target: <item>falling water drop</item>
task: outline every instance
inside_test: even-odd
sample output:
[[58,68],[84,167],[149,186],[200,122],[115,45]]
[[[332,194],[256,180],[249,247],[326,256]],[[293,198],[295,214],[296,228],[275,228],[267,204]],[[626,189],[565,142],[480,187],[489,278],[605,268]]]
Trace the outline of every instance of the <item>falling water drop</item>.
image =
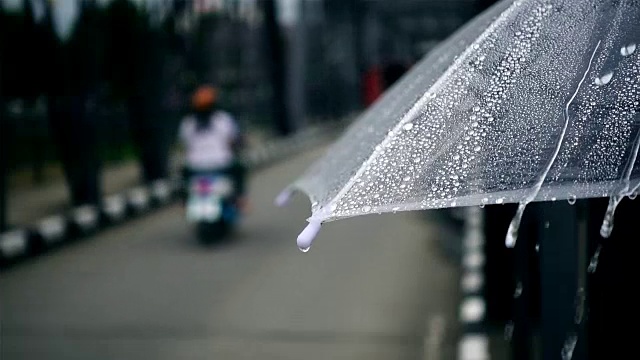
[[550,227],[550,222],[548,221],[546,221],[544,225],[545,229],[549,229]]
[[523,290],[523,284],[520,282],[518,282],[514,291],[513,297],[515,298],[519,298],[522,294]]
[[519,229],[524,211],[526,207],[526,203],[520,203],[518,207],[517,211],[512,220],[509,226],[506,237],[505,242],[506,247],[510,248],[514,247],[516,242]]
[[620,51],[621,55],[624,56],[628,56],[634,53],[636,49],[636,45],[635,43],[631,43],[631,44],[622,47]]
[[602,246],[600,243],[597,248],[592,258],[591,259],[587,270],[588,270],[589,273],[595,273],[596,270],[598,265],[600,253],[601,253]]
[[635,192],[635,188],[630,190],[630,180],[638,154],[640,150],[640,132],[637,132],[634,142],[632,154],[627,161],[622,178],[624,186],[619,191],[617,195],[610,197],[609,203],[600,230],[600,234],[603,238],[607,238],[610,236],[613,229],[615,212],[618,205],[625,196]]
[[576,311],[574,319],[574,323],[577,325],[581,324],[583,320],[584,316],[585,305],[586,297],[585,290],[582,286],[577,290],[575,303],[576,309]]
[[609,202],[600,230],[600,235],[604,238],[608,238],[611,234],[613,229],[614,223],[614,218],[616,209],[621,200],[621,198],[617,196],[611,196]]
[[514,327],[514,323],[513,321],[509,321],[505,326],[504,333],[504,337],[506,341],[511,341],[512,337],[513,337]]
[[569,195],[571,196],[567,200],[570,205],[574,205],[576,203],[577,199],[575,195]]
[[535,247],[536,252],[539,252],[540,246],[540,244],[536,244]]
[[302,248],[304,247],[299,247],[299,250],[304,253],[308,252],[310,249],[310,247]]
[[628,198],[631,200],[635,200],[635,199],[637,196],[638,195],[637,192],[633,192],[632,194],[628,195]]
[[567,339],[566,339],[562,349],[561,354],[563,360],[571,360],[575,349],[576,344],[578,339],[576,334],[573,334],[569,335]]

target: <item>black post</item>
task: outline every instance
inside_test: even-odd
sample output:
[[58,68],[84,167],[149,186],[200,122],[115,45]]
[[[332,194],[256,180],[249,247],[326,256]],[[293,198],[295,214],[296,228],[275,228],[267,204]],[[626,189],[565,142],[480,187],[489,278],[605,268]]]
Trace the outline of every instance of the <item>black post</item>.
[[269,46],[270,58],[269,64],[273,93],[272,111],[277,132],[283,136],[291,134],[294,130],[289,118],[285,95],[287,90],[285,89],[286,65],[284,59],[284,53],[283,38],[277,18],[277,10],[275,0],[261,0],[262,7],[265,20],[267,42]]
[[[7,188],[8,166],[8,152],[9,148],[8,144],[9,136],[9,128],[7,119],[5,115],[5,105],[1,86],[2,80],[0,77],[0,233],[7,230]],[[2,69],[2,60],[0,57],[0,69]]]
[[513,296],[513,327],[511,347],[512,359],[525,360],[531,359],[533,355],[532,348],[533,343],[532,339],[534,323],[532,313],[532,305],[538,300],[537,295],[537,288],[534,284],[533,268],[535,249],[535,242],[538,237],[536,225],[538,223],[536,215],[537,204],[533,204],[528,207],[523,217],[517,241],[514,249]]
[[[7,219],[6,202],[7,191],[6,178],[8,174],[7,167],[7,139],[8,127],[6,123],[4,96],[4,91],[3,87],[4,83],[4,78],[3,57],[0,55],[0,232],[4,232],[7,227]],[[1,5],[0,7],[0,45],[3,45],[4,37],[3,35],[5,30],[3,25],[4,23],[4,11]]]
[[582,275],[586,270],[584,263],[585,242],[580,243],[580,234],[584,235],[584,225],[583,208],[584,204],[582,200],[577,205],[571,205],[565,202],[548,203],[543,206],[539,224],[540,241],[541,305],[541,328],[542,358],[551,360],[556,359],[570,359],[578,360],[585,352],[579,348],[585,345],[580,338],[580,324],[584,315],[580,310],[584,308],[577,305],[576,300],[582,298],[586,290],[583,286],[584,281]]
[[487,318],[492,325],[502,326],[511,319],[512,315],[511,309],[513,301],[513,280],[512,276],[514,251],[505,246],[504,241],[510,222],[516,211],[518,205],[510,204],[503,205],[489,205],[484,210],[484,224],[485,248],[486,260],[484,269],[486,282],[485,289],[485,295],[487,306]]
[[[591,255],[589,278],[589,316],[587,324],[588,348],[588,356],[589,360],[606,359],[622,359],[637,351],[637,332],[636,327],[640,320],[637,310],[638,302],[636,284],[640,271],[638,267],[638,257],[640,246],[638,231],[638,214],[640,214],[640,200],[623,199],[617,209],[615,215],[613,232],[608,239],[603,239],[598,232],[607,207],[608,198],[589,200],[589,240],[591,247]],[[600,247],[597,257],[593,259],[598,247]]]

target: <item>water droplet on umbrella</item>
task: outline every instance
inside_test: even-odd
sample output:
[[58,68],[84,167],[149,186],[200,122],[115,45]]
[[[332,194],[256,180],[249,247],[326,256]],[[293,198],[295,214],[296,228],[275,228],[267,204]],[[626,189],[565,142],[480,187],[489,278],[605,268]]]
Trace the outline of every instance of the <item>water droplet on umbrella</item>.
[[365,206],[362,209],[363,212],[370,212],[372,208],[370,207],[372,206],[367,206],[369,205]]
[[620,51],[621,55],[624,56],[628,56],[634,53],[636,49],[636,45],[635,43],[631,43],[631,44],[622,47]]
[[403,128],[403,129],[409,131],[407,130],[411,130],[414,127],[413,123],[408,123],[404,125]]
[[594,83],[598,86],[603,86],[608,84],[611,80],[613,76],[613,72],[609,72],[604,75],[595,79]]

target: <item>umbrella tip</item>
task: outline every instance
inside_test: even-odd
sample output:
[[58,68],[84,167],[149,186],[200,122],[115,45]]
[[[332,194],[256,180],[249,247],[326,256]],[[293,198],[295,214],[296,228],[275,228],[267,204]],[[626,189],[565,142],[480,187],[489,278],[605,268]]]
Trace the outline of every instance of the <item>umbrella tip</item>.
[[315,221],[310,221],[308,225],[305,228],[300,234],[297,239],[297,244],[299,249],[303,252],[307,252],[310,248],[313,241],[317,235],[321,227],[321,222]]
[[283,207],[283,206],[287,205],[292,195],[292,190],[288,188],[287,188],[280,192],[274,201],[274,204],[279,207]]

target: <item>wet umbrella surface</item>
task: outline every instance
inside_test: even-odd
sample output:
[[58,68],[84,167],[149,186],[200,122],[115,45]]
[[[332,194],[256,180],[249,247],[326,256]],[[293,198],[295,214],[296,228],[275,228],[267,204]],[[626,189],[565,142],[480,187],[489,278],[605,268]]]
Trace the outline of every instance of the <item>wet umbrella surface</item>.
[[636,166],[640,135],[640,50],[640,0],[581,1],[567,0],[501,1],[472,21],[428,55],[353,124],[325,155],[288,189],[304,191],[312,200],[312,217],[297,242],[301,249],[308,249],[321,223],[364,214],[475,205],[520,203],[506,238],[507,246],[513,246],[523,211],[529,202],[596,197],[612,197],[602,228],[603,237],[612,231],[615,206],[625,196],[634,198],[640,184],[640,166]]

